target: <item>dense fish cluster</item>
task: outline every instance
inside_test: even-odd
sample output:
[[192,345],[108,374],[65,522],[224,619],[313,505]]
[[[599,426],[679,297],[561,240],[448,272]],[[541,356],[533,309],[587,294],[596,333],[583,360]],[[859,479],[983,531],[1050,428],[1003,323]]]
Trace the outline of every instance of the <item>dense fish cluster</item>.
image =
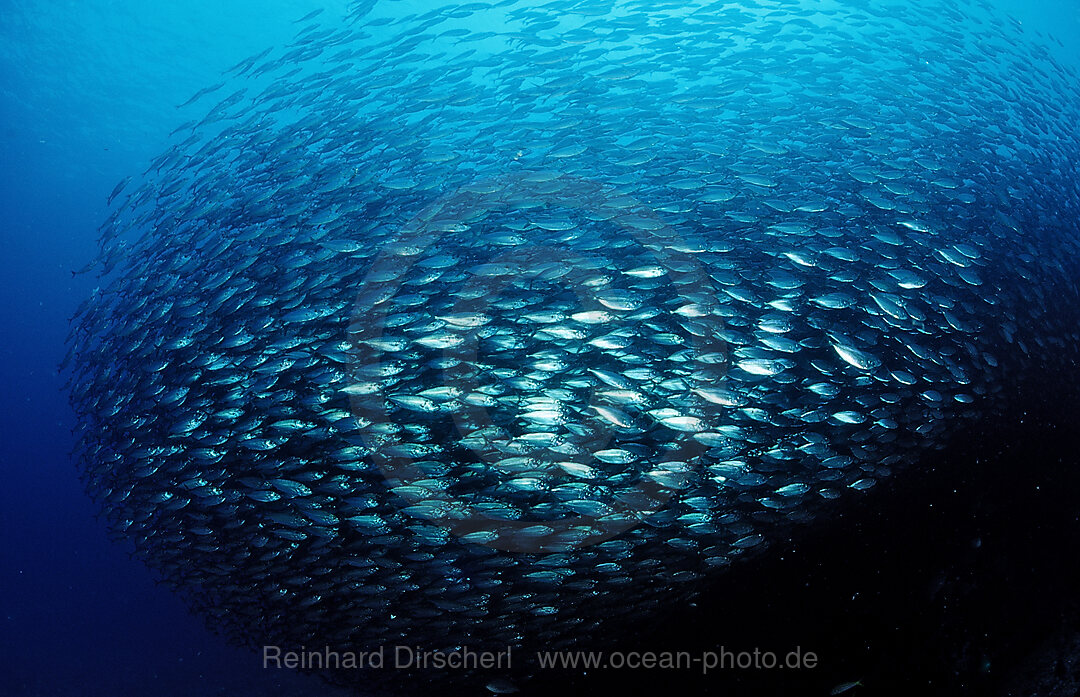
[[639,622],[707,577],[919,459],[964,423],[993,411],[1026,374],[1072,369],[1080,272],[1077,79],[1010,24],[969,2],[500,1],[445,5],[405,15],[398,3],[357,3],[350,19],[317,17],[285,48],[251,57],[194,100],[221,99],[174,133],[175,142],[141,176],[120,185],[102,236],[102,287],[81,307],[71,331],[72,402],[82,422],[80,454],[87,489],[138,555],[224,631],[243,642],[346,646],[566,645],[633,616]]

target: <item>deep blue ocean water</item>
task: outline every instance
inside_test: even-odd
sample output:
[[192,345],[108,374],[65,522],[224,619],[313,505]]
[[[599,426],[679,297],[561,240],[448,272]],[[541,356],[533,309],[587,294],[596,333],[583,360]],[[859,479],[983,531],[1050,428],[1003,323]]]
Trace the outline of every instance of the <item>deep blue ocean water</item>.
[[[63,356],[69,317],[96,284],[92,275],[71,276],[95,255],[96,230],[107,213],[105,199],[119,179],[140,172],[165,146],[169,132],[194,114],[175,107],[200,88],[219,81],[223,69],[269,46],[288,42],[296,28],[292,21],[315,9],[326,8],[321,20],[331,22],[344,11],[344,2],[261,3],[241,0],[146,3],[133,0],[5,1],[0,8],[0,299],[0,383],[3,387],[0,451],[0,696],[54,695],[100,697],[123,695],[297,695],[325,693],[318,682],[295,675],[266,673],[253,653],[229,647],[212,634],[119,545],[109,541],[70,459],[73,419],[57,366]],[[1001,0],[998,4],[1025,24],[1032,41],[1045,42],[1061,61],[1080,68],[1080,8],[1070,2],[1027,3]],[[396,3],[394,12],[424,5],[408,0]],[[1049,31],[1060,43],[1040,36]]]

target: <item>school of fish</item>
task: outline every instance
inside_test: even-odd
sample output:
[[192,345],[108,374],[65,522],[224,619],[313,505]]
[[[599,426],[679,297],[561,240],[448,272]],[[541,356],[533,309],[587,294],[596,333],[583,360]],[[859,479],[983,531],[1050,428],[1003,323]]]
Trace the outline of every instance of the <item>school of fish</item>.
[[[240,62],[177,113],[197,111],[144,173],[118,184],[101,231],[100,284],[73,320],[67,361],[82,477],[115,534],[217,628],[240,643],[350,647],[569,646],[650,619],[746,554],[755,553],[920,460],[958,431],[995,412],[1026,376],[1073,375],[1080,336],[1080,212],[1078,79],[1032,37],[979,2],[570,0],[477,2],[421,7],[386,0],[354,3],[346,17],[306,17],[293,43]],[[414,674],[383,675],[396,690]]]

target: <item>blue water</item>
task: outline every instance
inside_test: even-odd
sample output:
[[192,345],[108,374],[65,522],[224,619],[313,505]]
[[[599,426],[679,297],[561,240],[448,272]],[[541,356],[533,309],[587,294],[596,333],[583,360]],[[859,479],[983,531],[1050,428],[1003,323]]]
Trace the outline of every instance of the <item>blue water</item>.
[[[296,29],[293,20],[324,7],[323,22],[342,16],[347,3],[310,0],[272,4],[247,0],[146,2],[142,0],[5,0],[0,7],[0,327],[0,385],[4,386],[0,428],[0,695],[55,695],[98,697],[125,695],[282,695],[327,694],[316,681],[291,674],[269,674],[261,669],[256,654],[231,648],[214,636],[119,545],[109,541],[69,457],[73,420],[56,366],[63,357],[68,318],[96,284],[93,275],[71,276],[96,254],[96,230],[107,213],[106,197],[120,178],[141,172],[164,147],[173,128],[200,113],[175,108],[197,90],[219,81],[223,70],[268,46],[285,44]],[[1023,23],[1031,40],[1046,44],[1061,61],[1080,67],[1080,7],[1062,0],[1038,4],[1000,0],[999,5]],[[424,3],[408,0],[391,4],[391,12],[410,12]]]

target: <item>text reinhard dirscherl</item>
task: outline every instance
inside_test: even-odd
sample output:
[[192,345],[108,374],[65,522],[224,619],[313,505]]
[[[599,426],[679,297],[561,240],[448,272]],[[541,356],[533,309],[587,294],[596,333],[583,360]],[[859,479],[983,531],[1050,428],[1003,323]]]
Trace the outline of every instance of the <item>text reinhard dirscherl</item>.
[[[715,669],[730,670],[812,669],[818,666],[818,655],[798,647],[786,653],[759,650],[734,652],[721,646],[718,650],[695,653],[684,651],[637,651],[623,652],[563,651],[538,652],[535,657],[539,668],[572,670],[593,669],[653,669],[700,670],[703,674]],[[333,650],[328,646],[318,650],[301,647],[297,650],[284,650],[278,646],[263,646],[263,668],[311,670],[334,669],[421,669],[447,670],[512,669],[511,646],[502,651],[473,650],[467,647],[449,651],[424,649],[408,646],[381,647],[363,652]]]
[[398,645],[387,651],[387,647],[382,647],[366,652],[336,651],[327,646],[320,650],[312,650],[302,647],[298,650],[285,651],[280,646],[263,646],[263,668],[308,669],[430,669],[443,670],[508,669],[512,667],[510,646],[503,651],[479,651],[467,648],[450,651],[436,651]]

